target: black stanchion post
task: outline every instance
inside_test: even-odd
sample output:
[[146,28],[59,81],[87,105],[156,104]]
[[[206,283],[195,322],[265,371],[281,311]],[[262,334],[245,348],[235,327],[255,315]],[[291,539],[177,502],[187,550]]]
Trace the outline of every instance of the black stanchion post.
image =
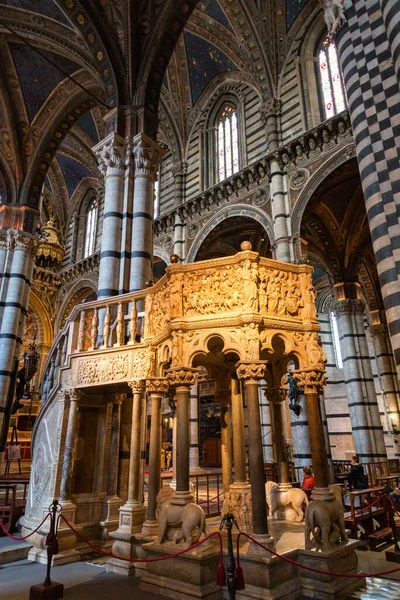
[[52,582],[50,577],[51,573],[51,567],[53,556],[58,553],[58,545],[57,532],[56,530],[58,515],[61,511],[61,505],[59,504],[56,498],[48,509],[51,514],[51,519],[50,530],[46,538],[47,552],[47,565],[45,583],[31,586],[29,600],[56,600],[63,597],[64,586],[60,583]]
[[236,596],[236,566],[233,549],[232,532],[233,524],[238,528],[238,527],[233,515],[227,512],[223,517],[221,521],[220,527],[221,531],[225,525],[227,530],[228,540],[228,548],[226,568],[227,570],[227,584],[229,595],[230,600],[235,600]]

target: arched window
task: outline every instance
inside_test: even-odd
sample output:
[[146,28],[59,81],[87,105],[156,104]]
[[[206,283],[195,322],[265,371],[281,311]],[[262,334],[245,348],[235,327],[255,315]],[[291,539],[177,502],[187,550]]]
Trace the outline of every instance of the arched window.
[[98,207],[97,201],[94,197],[89,204],[86,214],[85,230],[84,241],[84,247],[83,258],[86,258],[94,253],[95,243],[96,230]]
[[326,38],[321,45],[318,54],[318,62],[320,83],[324,113],[325,118],[327,119],[346,109],[346,99],[344,87],[339,65],[335,43]]
[[160,169],[157,174],[156,181],[155,179],[154,186],[154,219],[158,219],[157,218],[159,214],[160,202],[160,195],[159,193],[160,189],[160,185],[159,181],[160,177]]
[[343,368],[343,363],[341,350],[339,333],[336,315],[334,312],[330,312],[330,318],[334,350],[336,363],[337,368]]
[[227,178],[239,170],[239,146],[237,110],[230,104],[224,104],[217,120],[217,149],[218,165],[217,180],[219,182]]

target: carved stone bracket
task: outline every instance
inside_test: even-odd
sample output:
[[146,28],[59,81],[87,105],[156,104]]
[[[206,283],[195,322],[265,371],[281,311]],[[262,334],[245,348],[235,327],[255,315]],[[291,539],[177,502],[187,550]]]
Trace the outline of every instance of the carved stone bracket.
[[168,392],[169,384],[167,378],[163,378],[149,377],[146,381],[146,391],[150,393],[155,393],[164,394]]
[[374,337],[378,338],[381,337],[387,337],[388,335],[388,328],[386,324],[379,324],[377,325],[373,325],[369,327],[370,334]]
[[126,398],[128,396],[124,393],[115,393],[114,395],[113,393],[111,400],[112,400],[112,404],[117,405],[121,405]]
[[331,39],[336,35],[338,31],[346,21],[346,18],[344,12],[344,0],[319,0],[322,7],[324,11],[325,20],[327,25],[329,37]]
[[310,370],[304,371],[299,370],[293,371],[293,373],[298,381],[298,385],[304,388],[305,393],[319,391],[326,383],[326,375],[324,371],[319,369]]
[[146,382],[143,380],[134,380],[136,381],[132,381],[128,382],[128,384],[134,394],[137,393],[142,393],[145,391],[146,387]]
[[181,367],[172,368],[167,371],[167,376],[170,386],[176,389],[183,388],[189,388],[196,383],[196,381],[199,375],[199,371],[196,369],[181,366]]
[[281,108],[281,101],[273,97],[268,100],[260,104],[260,111],[261,117],[264,123],[266,123],[269,117],[274,116],[278,116],[280,112]]
[[249,362],[245,361],[241,361],[236,364],[236,370],[238,378],[243,380],[248,383],[258,383],[258,381],[264,378],[266,371],[266,365],[265,361],[253,361]]
[[72,389],[67,389],[63,392],[65,392],[65,396],[71,401],[75,401],[79,402],[79,401],[82,397],[82,393],[80,390],[71,388]]

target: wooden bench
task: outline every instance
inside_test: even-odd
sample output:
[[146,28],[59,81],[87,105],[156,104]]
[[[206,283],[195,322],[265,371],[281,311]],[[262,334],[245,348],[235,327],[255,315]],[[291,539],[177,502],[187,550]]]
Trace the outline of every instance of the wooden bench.
[[368,550],[375,550],[379,544],[384,543],[391,541],[393,534],[392,530],[389,526],[385,528],[377,531],[373,533],[368,536]]
[[0,483],[0,491],[4,494],[0,508],[0,518],[8,532],[12,531],[17,520],[24,514],[26,502],[26,498],[17,499],[17,488],[19,484],[15,483],[11,483]]

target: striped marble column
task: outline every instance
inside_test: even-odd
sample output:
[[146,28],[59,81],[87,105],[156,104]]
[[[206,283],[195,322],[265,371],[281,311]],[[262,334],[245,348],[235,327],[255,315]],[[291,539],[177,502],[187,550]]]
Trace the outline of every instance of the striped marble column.
[[355,449],[356,453],[363,462],[378,461],[387,458],[381,421],[374,384],[372,369],[365,332],[364,319],[365,306],[362,300],[347,298],[333,304],[332,307],[337,316],[343,360],[344,378],[346,386],[349,410]]
[[264,462],[269,463],[275,462],[274,451],[272,440],[271,421],[270,408],[265,392],[264,394],[265,389],[261,385],[259,388],[259,397],[260,415],[262,434],[263,452],[264,458]]
[[[285,188],[285,174],[282,169],[279,162],[276,158],[272,157],[270,161],[270,180],[271,202],[274,224],[274,228],[276,252],[276,258],[281,261],[290,262],[291,258],[288,226],[289,214],[289,209],[287,205],[287,191]],[[279,146],[278,121],[278,116],[280,109],[280,101],[272,97],[269,101],[261,106],[261,114],[266,126],[269,152],[276,150]]]
[[400,83],[400,22],[399,18],[400,12],[400,0],[380,0],[381,8],[385,25],[394,65],[398,80]]
[[199,464],[199,411],[198,388],[197,382],[190,388],[190,399],[189,397],[190,405],[190,440],[189,459],[190,473],[194,473],[202,470]]
[[400,286],[399,267],[400,253],[398,241],[398,217],[400,202],[400,180],[397,151],[400,146],[400,131],[395,116],[400,112],[398,41],[398,14],[396,10],[399,4],[398,0],[353,0],[349,9],[345,11],[347,21],[338,31],[336,41],[348,102],[349,110],[372,241],[389,331],[392,343],[398,376],[400,376]]
[[113,296],[118,294],[120,290],[120,264],[123,257],[121,251],[121,239],[123,220],[129,217],[123,214],[125,170],[125,142],[118,134],[112,133],[93,148],[99,162],[99,167],[104,177],[104,209],[101,244],[98,291],[98,298]]
[[388,458],[399,458],[400,454],[399,444],[400,440],[396,432],[400,432],[400,415],[399,410],[400,390],[388,333],[387,327],[384,323],[378,325],[374,325],[369,328],[373,342],[375,355],[378,379],[378,387],[381,395],[383,406],[383,422]]
[[185,200],[184,196],[185,194],[185,183],[188,164],[182,160],[181,162],[174,164],[172,168],[172,173],[174,180],[174,206],[176,207],[181,205]]
[[3,268],[0,274],[0,469],[4,459],[7,436],[14,394],[15,378],[19,359],[26,312],[28,306],[31,281],[37,244],[37,240],[34,236],[18,230],[0,230],[0,259]]
[[294,412],[290,410],[290,416],[292,432],[294,467],[306,466],[310,466],[312,462],[310,440],[308,425],[308,420],[306,399],[304,395],[298,395],[298,401],[301,407],[301,411],[299,416],[296,416]]
[[144,288],[147,281],[152,280],[153,240],[154,198],[154,185],[158,165],[163,155],[163,151],[158,144],[141,132],[133,139],[133,152],[135,167],[134,200],[132,227],[132,234],[130,280],[130,291],[136,291]]
[[183,215],[183,211],[180,210],[175,213],[174,220],[174,232],[173,253],[178,256],[181,261],[184,261],[185,257],[185,227]]

